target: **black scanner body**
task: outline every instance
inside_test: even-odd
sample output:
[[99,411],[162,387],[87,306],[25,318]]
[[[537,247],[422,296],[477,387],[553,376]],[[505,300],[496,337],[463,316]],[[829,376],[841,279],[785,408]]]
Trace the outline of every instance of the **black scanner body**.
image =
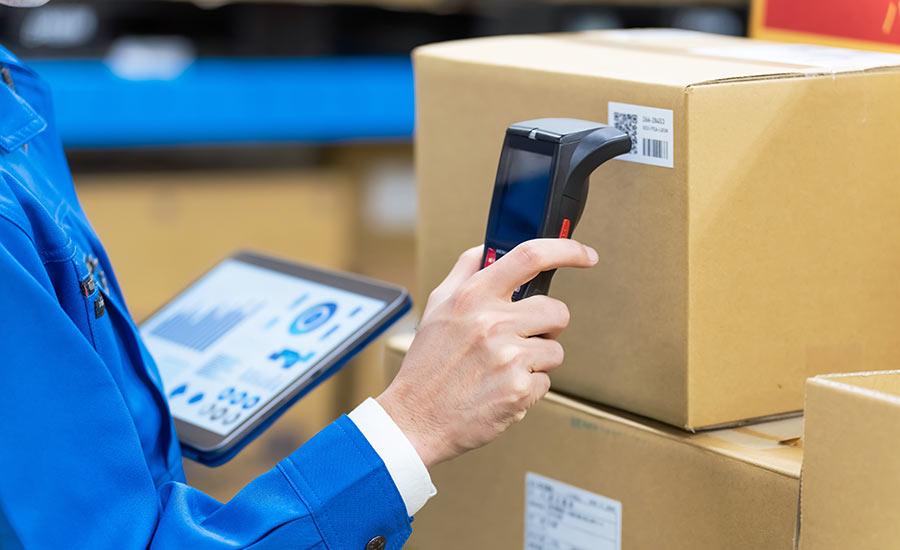
[[[514,123],[507,128],[494,187],[481,266],[486,268],[520,243],[535,238],[570,238],[584,210],[590,174],[603,162],[630,151],[633,143],[627,134],[613,127],[594,122],[565,118],[547,118]],[[517,289],[511,298],[515,301],[537,294],[547,295],[554,270],[543,272]]]

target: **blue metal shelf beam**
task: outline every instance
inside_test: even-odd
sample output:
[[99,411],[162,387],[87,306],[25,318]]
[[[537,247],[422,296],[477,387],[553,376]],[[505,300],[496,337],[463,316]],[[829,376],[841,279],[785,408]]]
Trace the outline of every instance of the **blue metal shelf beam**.
[[29,64],[50,83],[54,97],[57,125],[66,147],[89,148],[241,143],[411,140],[414,122],[413,76],[409,57],[367,57],[334,57],[291,59],[234,59],[200,58],[172,80],[130,80],[119,77],[101,60],[33,60]]

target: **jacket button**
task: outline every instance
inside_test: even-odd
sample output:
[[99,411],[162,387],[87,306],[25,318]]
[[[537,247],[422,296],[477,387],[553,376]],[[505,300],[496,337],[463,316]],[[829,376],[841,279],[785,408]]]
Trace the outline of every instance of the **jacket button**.
[[386,546],[386,540],[384,536],[376,536],[369,541],[366,545],[365,550],[384,550]]

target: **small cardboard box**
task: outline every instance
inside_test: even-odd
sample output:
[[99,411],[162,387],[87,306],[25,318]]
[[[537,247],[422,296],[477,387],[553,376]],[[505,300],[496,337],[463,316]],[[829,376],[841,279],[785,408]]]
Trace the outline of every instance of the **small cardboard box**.
[[897,451],[900,440],[900,371],[818,376],[807,381],[806,421],[804,435],[807,451],[803,468],[800,550],[841,550],[850,549],[881,550],[896,549],[900,543],[900,456]]
[[896,274],[900,272],[900,163],[895,162],[900,141],[900,55],[802,47],[682,31],[659,29],[473,39],[424,46],[414,54],[417,95],[416,157],[419,188],[418,267],[420,297],[440,283],[462,250],[482,241],[505,127],[514,122],[544,117],[572,117],[619,125],[635,137],[635,152],[602,165],[592,177],[586,208],[574,236],[598,249],[601,263],[591,270],[562,269],[555,276],[550,293],[570,305],[573,320],[561,340],[566,348],[566,364],[552,376],[555,390],[688,428],[706,428],[802,409],[804,379],[821,373],[888,368],[900,362],[900,293],[896,292]]
[[[799,417],[738,428],[691,434],[653,421],[551,394],[532,408],[524,420],[488,446],[433,468],[432,476],[439,493],[417,514],[408,546],[411,550],[586,548],[594,550],[724,550],[792,550],[794,541],[802,450],[798,443],[802,421]],[[396,336],[388,341],[387,372],[396,372],[411,337]]]

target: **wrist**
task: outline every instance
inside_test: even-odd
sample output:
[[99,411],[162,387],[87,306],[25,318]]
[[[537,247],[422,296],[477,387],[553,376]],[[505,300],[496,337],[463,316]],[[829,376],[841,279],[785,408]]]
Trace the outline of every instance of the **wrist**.
[[442,445],[438,438],[434,438],[435,431],[423,425],[422,419],[410,411],[408,407],[404,407],[401,399],[389,388],[375,399],[400,429],[409,441],[425,466],[429,469],[434,465],[446,459],[441,449]]

